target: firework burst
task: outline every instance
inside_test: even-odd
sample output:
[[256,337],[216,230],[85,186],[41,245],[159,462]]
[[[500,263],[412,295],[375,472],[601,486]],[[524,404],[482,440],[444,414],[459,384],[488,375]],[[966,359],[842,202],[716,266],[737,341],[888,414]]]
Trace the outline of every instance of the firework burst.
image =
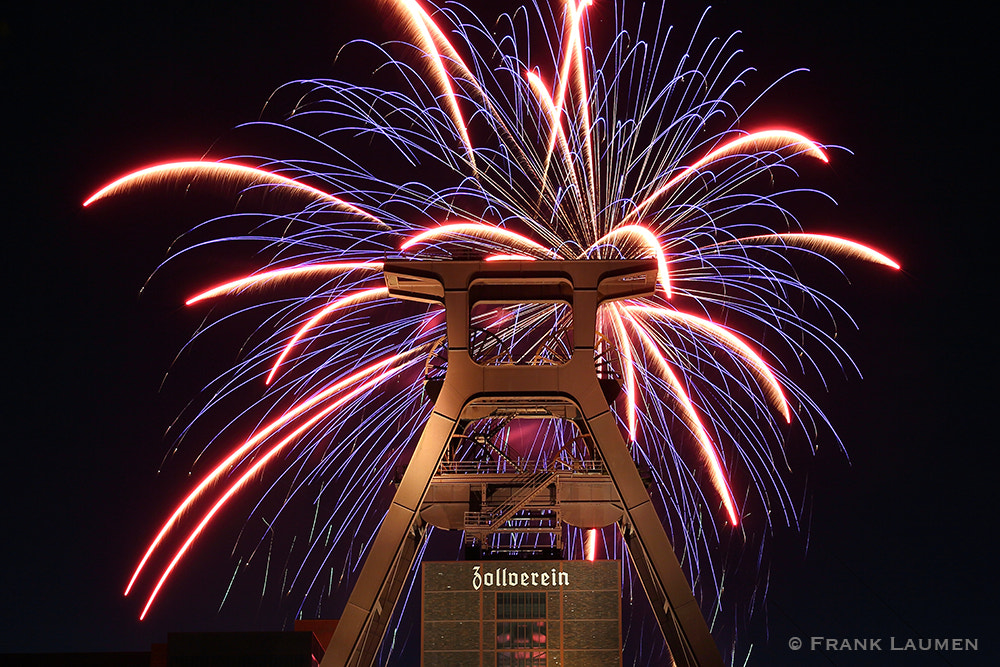
[[[381,272],[384,260],[477,257],[489,260],[655,258],[658,268],[657,292],[652,298],[607,304],[597,316],[602,351],[623,385],[614,411],[638,462],[649,469],[668,533],[703,605],[712,614],[720,605],[732,542],[754,555],[772,523],[796,524],[796,501],[783,479],[784,443],[793,430],[812,438],[825,419],[796,379],[819,369],[816,352],[848,365],[849,358],[806,310],[832,323],[840,307],[801,280],[792,262],[802,254],[899,267],[892,259],[853,240],[803,230],[785,202],[804,190],[786,185],[800,164],[830,162],[830,148],[789,128],[745,127],[747,109],[729,101],[750,70],[740,68],[731,38],[677,42],[661,15],[633,17],[638,30],[626,30],[623,7],[593,9],[587,0],[519,10],[488,26],[462,6],[390,1],[402,40],[386,47],[364,42],[350,45],[380,61],[368,84],[342,80],[295,81],[275,91],[269,110],[292,98],[289,114],[250,126],[305,146],[308,157],[242,156],[161,164],[131,173],[98,190],[84,205],[158,186],[202,187],[290,209],[283,214],[237,212],[206,224],[246,229],[246,234],[212,240],[244,243],[262,257],[258,271],[205,289],[186,300],[189,308],[208,308],[251,292],[262,315],[237,365],[211,383],[192,423],[259,386],[259,394],[211,443],[225,449],[161,526],[129,579],[126,594],[148,581],[144,617],[170,577],[223,507],[254,494],[250,512],[269,513],[268,526],[305,502],[313,507],[313,524],[294,546],[280,584],[282,591],[318,608],[357,568],[387,501],[384,489],[406,459],[430,411],[422,382],[442,370],[447,344],[442,310],[390,298]],[[551,363],[560,353],[550,342],[562,316],[536,304],[477,315],[473,322],[497,349],[548,350],[536,363]],[[551,452],[566,451],[566,435],[556,426],[525,436],[502,424],[493,433],[506,448],[520,436]],[[610,531],[600,542],[594,532],[569,540],[571,555],[622,554]],[[598,37],[587,22],[594,11],[612,12],[617,27]],[[176,262],[202,245],[194,242],[167,261]]]

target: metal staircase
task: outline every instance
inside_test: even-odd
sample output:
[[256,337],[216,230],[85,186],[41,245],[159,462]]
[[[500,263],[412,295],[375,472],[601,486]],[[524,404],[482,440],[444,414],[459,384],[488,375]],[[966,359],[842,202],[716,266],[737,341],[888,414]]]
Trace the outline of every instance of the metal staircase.
[[479,512],[467,512],[465,516],[467,532],[479,532],[492,533],[496,532],[534,499],[536,495],[555,481],[557,474],[548,470],[544,470],[520,476],[513,481],[513,486],[516,490],[512,494],[499,504]]

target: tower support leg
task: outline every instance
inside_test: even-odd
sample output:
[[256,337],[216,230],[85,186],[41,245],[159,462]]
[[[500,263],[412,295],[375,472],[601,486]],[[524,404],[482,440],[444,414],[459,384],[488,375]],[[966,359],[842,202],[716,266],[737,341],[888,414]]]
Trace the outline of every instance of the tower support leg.
[[624,514],[619,523],[620,531],[674,661],[680,667],[722,666],[722,659],[678,561],[647,490],[611,412],[607,411],[585,419],[610,476],[624,505]]
[[419,516],[419,510],[433,475],[437,469],[456,426],[456,421],[433,411],[424,429],[386,515],[371,546],[349,599],[322,661],[321,667],[368,667],[373,664],[404,585],[426,536],[426,526]]

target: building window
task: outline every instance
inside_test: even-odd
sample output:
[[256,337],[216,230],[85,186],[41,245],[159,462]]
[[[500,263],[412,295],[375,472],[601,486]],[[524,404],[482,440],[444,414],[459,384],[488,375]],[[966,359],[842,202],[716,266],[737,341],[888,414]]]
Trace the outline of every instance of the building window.
[[547,661],[546,624],[546,593],[530,592],[496,593],[496,647],[497,651],[496,662],[497,667],[545,667]]

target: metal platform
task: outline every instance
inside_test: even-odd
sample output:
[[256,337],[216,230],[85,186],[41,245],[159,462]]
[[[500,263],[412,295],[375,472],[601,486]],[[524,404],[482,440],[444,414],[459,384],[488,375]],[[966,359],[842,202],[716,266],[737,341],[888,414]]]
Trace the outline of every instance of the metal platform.
[[[600,528],[616,523],[624,512],[611,478],[601,461],[573,461],[570,465],[558,459],[554,464],[530,471],[499,472],[494,462],[444,462],[433,477],[420,512],[422,521],[439,528],[464,531],[467,554],[475,554],[480,558],[549,555],[562,553],[564,525],[586,528]],[[490,539],[501,535],[511,535],[507,541]],[[527,535],[538,536],[525,542],[516,539]],[[548,543],[539,542],[540,536],[549,536]]]

